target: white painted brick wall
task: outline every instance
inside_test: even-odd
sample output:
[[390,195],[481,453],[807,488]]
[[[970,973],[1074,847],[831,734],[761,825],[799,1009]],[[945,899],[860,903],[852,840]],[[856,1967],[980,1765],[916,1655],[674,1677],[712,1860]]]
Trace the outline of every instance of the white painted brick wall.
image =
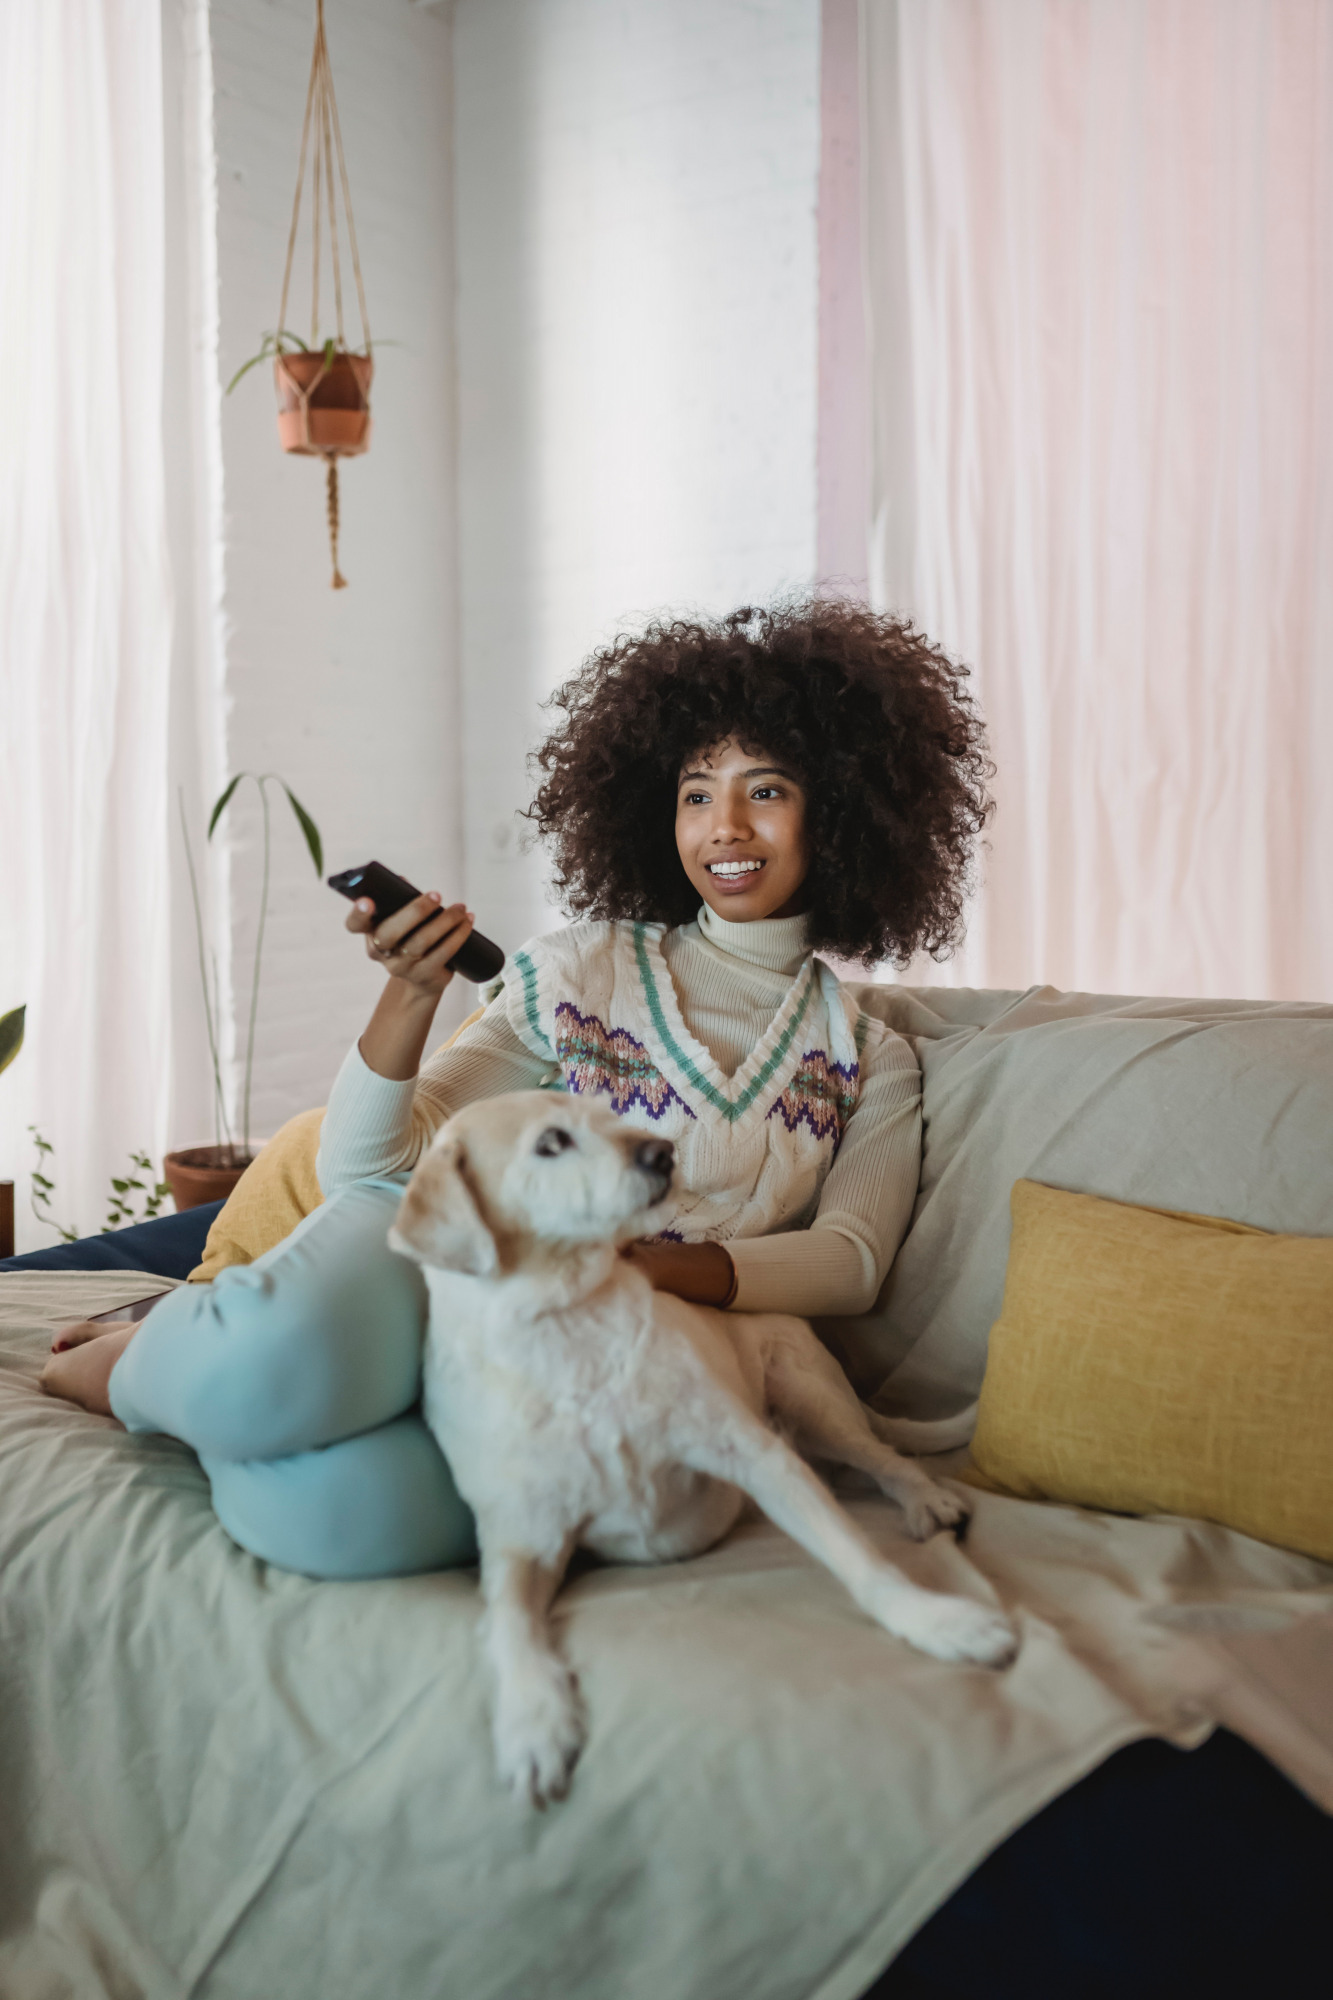
[[[342,464],[342,565],[351,587],[330,591],[322,465],[279,452],[271,377],[257,368],[224,404],[227,767],[280,771],[315,817],[325,838],[328,871],[374,855],[430,888],[461,886],[461,807],[456,660],[454,380],[449,38],[447,17],[404,0],[327,0],[327,24],[373,332],[402,342],[377,354],[374,440],[368,456]],[[315,16],[311,0],[214,0],[211,12],[216,121],[221,372],[225,381],[276,320]],[[285,802],[275,812],[275,867],[256,1056],[254,1132],[265,1136],[296,1110],[323,1101],[341,1058],[371,1008],[381,979],[341,930],[345,907],[316,879]],[[259,809],[251,795],[233,824],[233,936],[237,1033],[243,1031],[258,888]],[[309,249],[301,249],[292,319],[304,333],[308,315]]]
[[543,729],[538,702],[623,620],[660,607],[723,610],[813,581],[816,537],[816,212],[818,156],[819,4],[808,0],[460,0],[455,18],[460,454],[460,549],[468,893],[482,921],[508,948],[554,923],[535,858],[519,853],[514,813],[531,795],[524,757]]

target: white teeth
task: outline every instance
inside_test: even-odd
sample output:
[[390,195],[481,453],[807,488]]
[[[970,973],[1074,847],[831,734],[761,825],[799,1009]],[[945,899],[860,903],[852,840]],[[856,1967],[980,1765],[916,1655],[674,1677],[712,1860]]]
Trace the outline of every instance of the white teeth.
[[752,872],[758,872],[764,864],[760,861],[736,861],[707,864],[708,871],[716,875],[733,877]]

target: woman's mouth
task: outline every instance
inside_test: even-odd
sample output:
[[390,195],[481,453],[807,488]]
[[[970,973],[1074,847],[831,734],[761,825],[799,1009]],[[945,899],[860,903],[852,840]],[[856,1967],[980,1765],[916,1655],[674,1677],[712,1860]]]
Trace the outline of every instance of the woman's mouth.
[[766,864],[763,860],[751,859],[721,860],[705,864],[706,870],[716,887],[728,894],[742,893],[754,885]]

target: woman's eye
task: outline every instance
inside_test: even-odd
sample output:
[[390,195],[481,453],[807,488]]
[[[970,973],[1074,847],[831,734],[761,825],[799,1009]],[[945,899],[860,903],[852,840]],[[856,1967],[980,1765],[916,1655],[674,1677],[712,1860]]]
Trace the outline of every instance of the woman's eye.
[[686,795],[686,803],[692,805],[701,805],[709,802],[708,795],[700,792],[693,792]]
[[771,786],[757,787],[752,794],[752,798],[760,800],[782,796],[778,787]]

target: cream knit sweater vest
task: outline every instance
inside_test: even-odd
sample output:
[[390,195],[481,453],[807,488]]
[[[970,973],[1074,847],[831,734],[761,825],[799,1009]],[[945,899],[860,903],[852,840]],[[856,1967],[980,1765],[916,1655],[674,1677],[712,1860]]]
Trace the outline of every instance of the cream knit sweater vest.
[[846,1123],[859,1100],[862,1053],[887,1032],[859,1012],[830,969],[811,956],[804,958],[766,1031],[734,1074],[729,1077],[685,1024],[661,947],[662,926],[625,923],[583,923],[534,941],[516,954],[506,992],[509,1026],[535,1057],[557,1065],[565,1086],[574,1093],[604,1097],[620,1117],[675,1142],[679,1179],[661,1235],[694,1242],[756,1237],[809,1226]]

